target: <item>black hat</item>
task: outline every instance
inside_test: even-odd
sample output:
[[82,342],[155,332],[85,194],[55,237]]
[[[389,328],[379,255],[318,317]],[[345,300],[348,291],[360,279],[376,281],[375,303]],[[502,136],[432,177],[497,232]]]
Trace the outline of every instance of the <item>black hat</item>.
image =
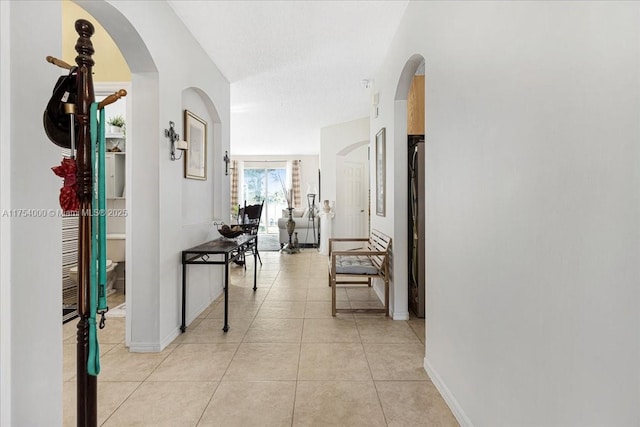
[[[55,144],[64,148],[71,148],[71,127],[69,114],[65,110],[65,104],[76,104],[77,92],[77,67],[72,67],[67,75],[61,76],[56,83],[51,97],[45,110],[43,118],[45,132],[50,140]],[[76,122],[74,134],[78,132],[78,126]]]

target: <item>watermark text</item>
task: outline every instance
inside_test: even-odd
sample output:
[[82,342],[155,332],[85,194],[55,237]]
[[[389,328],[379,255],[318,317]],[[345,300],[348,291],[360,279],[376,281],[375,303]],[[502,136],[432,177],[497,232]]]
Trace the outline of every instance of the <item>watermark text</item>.
[[95,216],[118,217],[125,217],[129,215],[126,209],[87,209],[75,212],[65,211],[61,209],[44,209],[32,208],[30,209],[4,209],[0,211],[0,217],[7,218],[43,218],[52,217],[75,216]]

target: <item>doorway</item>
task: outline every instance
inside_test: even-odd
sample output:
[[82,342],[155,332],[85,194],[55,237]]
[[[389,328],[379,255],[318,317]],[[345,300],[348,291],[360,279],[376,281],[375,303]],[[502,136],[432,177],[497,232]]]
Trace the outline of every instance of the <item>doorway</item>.
[[[124,282],[126,289],[126,313],[124,330],[125,344],[130,350],[135,330],[143,329],[144,325],[153,321],[148,314],[154,312],[147,307],[153,303],[148,297],[144,286],[136,286],[132,287],[132,283],[149,283],[148,274],[144,267],[149,247],[158,246],[157,228],[151,231],[152,218],[157,217],[158,193],[149,190],[149,158],[158,157],[160,147],[155,136],[160,127],[157,115],[147,106],[158,99],[158,72],[147,46],[130,22],[113,6],[105,1],[73,2],[63,2],[63,7],[72,7],[76,10],[69,13],[63,22],[63,49],[69,46],[74,47],[77,36],[73,31],[75,19],[81,18],[88,19],[96,28],[96,33],[107,36],[111,39],[113,50],[121,53],[123,63],[128,67],[129,74],[127,78],[110,75],[104,77],[94,76],[94,83],[101,81],[130,81],[131,93],[127,96],[126,133],[128,142],[135,141],[135,144],[125,142],[125,167],[126,185],[122,194],[126,210],[119,219],[124,220],[126,238],[125,243],[126,268]],[[103,52],[107,50],[108,40],[97,40],[94,33],[93,43],[100,45]],[[108,66],[100,69],[111,72],[116,67]],[[136,201],[130,196],[136,193]],[[73,58],[75,54],[68,55]]]
[[364,164],[355,162],[345,161],[343,169],[343,190],[338,194],[343,203],[341,203],[345,217],[345,223],[348,229],[356,236],[363,236],[367,234],[366,228],[365,211],[367,200],[366,194],[364,190],[365,180],[365,171]]
[[[409,130],[415,121],[425,127],[425,90],[413,90],[418,97],[411,95],[413,83],[416,75],[424,76],[425,64],[424,56],[415,54],[408,58],[399,77],[394,98],[394,115],[393,138],[395,142],[394,147],[394,170],[404,177],[393,182],[394,192],[392,201],[398,210],[403,209],[409,210],[410,205],[408,139],[408,135],[424,135],[424,130]],[[409,308],[409,287],[411,243],[413,239],[410,235],[409,220],[410,215],[404,212],[393,217],[394,235],[393,286],[393,317],[397,320],[409,320],[411,316]],[[427,295],[426,271],[425,272],[425,313],[427,313],[426,299]],[[426,256],[415,261],[426,266]],[[417,242],[417,246],[424,246],[426,242],[426,228],[423,243]],[[425,157],[429,157],[426,149]]]
[[[125,317],[125,253],[126,219],[127,207],[125,193],[126,181],[126,133],[124,129],[114,134],[106,123],[106,163],[106,182],[107,264],[114,266],[107,268],[108,285],[107,290],[109,317]],[[77,304],[78,300],[77,265],[78,218],[77,214],[65,214],[62,220],[61,238],[62,244],[62,320],[63,324],[78,318]],[[97,81],[94,85],[95,100],[98,102],[121,89],[125,89],[130,97],[131,93],[130,82],[106,82]],[[105,107],[105,118],[109,121],[115,117],[129,118],[126,97]],[[62,157],[72,156],[71,150],[62,148]]]
[[409,261],[408,304],[410,312],[420,318],[425,318],[425,239],[425,190],[425,176],[424,135],[408,135],[408,161],[409,165],[408,172],[409,191],[408,224]]
[[336,210],[339,214],[333,224],[333,236],[343,236],[368,237],[370,225],[369,208],[369,194],[367,190],[369,186],[369,153],[368,149],[369,141],[361,141],[346,147],[336,154],[336,183],[339,183],[339,188],[336,188]]
[[[99,48],[102,54],[109,58],[109,66],[97,67],[93,69],[93,86],[96,103],[122,89],[126,90],[127,95],[105,107],[105,164],[106,198],[107,298],[109,310],[107,317],[121,319],[111,321],[112,328],[122,328],[126,346],[130,344],[130,319],[125,318],[125,313],[130,315],[130,309],[125,309],[127,278],[128,272],[124,265],[133,265],[128,260],[132,253],[124,248],[129,244],[128,233],[131,210],[130,198],[126,197],[130,181],[131,159],[128,150],[132,145],[133,126],[131,122],[132,72],[119,47],[97,18],[75,2],[64,1],[62,5],[62,59],[72,64],[76,55],[75,46],[78,36],[74,28],[77,19],[86,19],[94,25],[95,31],[92,37],[92,43]],[[77,244],[78,222],[77,217],[63,218],[62,240],[63,244],[63,312],[72,312],[63,318],[63,322],[71,320],[77,316]]]
[[424,119],[425,103],[424,86],[425,82],[424,69],[424,62],[422,62],[412,79],[407,101],[408,184],[409,188],[408,213],[408,242],[409,246],[408,269],[408,306],[411,313],[419,318],[425,318],[425,196],[425,126]]

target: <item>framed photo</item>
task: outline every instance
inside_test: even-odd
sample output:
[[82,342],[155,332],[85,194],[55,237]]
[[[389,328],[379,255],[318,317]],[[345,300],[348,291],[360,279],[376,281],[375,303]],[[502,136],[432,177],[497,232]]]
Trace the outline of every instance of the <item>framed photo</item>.
[[386,200],[385,187],[386,173],[385,128],[382,128],[376,135],[375,145],[376,161],[376,214],[380,216],[385,216]]
[[203,120],[188,110],[184,111],[184,133],[185,139],[188,143],[188,150],[185,151],[185,178],[202,180],[206,180],[206,168],[207,160],[206,156],[207,134],[207,123]]

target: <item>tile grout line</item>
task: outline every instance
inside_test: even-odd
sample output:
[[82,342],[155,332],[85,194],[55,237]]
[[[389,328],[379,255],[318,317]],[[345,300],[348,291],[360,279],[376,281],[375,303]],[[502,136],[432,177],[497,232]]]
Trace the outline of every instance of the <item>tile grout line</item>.
[[[301,360],[302,342],[304,334],[304,330],[305,324],[307,319],[303,317],[303,323],[300,338],[299,348],[298,355],[298,361],[296,375],[296,379],[295,383],[293,400],[292,404],[291,419],[291,426],[293,427],[294,423],[295,415],[295,408],[298,388],[299,382],[300,364]],[[305,313],[306,311],[306,301],[305,303]]]
[[384,420],[386,426],[388,426],[387,416],[386,416],[379,393],[377,387],[376,381],[373,374],[373,371],[370,364],[361,334],[357,319],[354,319],[360,340],[360,343],[362,347],[363,352],[371,378],[378,401],[379,406],[381,410]]
[[[101,426],[107,423],[110,418],[117,412],[132,395],[141,387],[144,382],[145,381],[141,381],[125,398],[106,418],[104,422],[100,424]],[[122,382],[124,381],[119,381]]]
[[[180,344],[178,344],[172,350],[168,352],[162,360],[156,365],[146,377],[139,382],[139,383],[113,411],[109,414],[105,420],[101,425],[104,425],[131,397],[147,380],[155,371],[166,359],[166,358],[176,350]],[[108,351],[105,355],[109,353],[115,349],[118,345],[123,344],[124,348],[124,341],[123,343],[118,344]],[[133,381],[102,381],[104,382],[131,382]],[[99,378],[98,376],[97,388],[100,384]]]
[[[248,327],[237,346],[224,371],[217,382],[217,384],[205,406],[196,424],[197,427],[201,422],[207,409],[213,400],[217,391],[220,387],[225,376],[228,371],[230,366],[237,354],[252,324],[255,322],[257,314],[264,303],[266,296],[264,297],[260,303],[258,309],[255,314],[254,314]],[[269,285],[269,289],[267,292],[267,296],[272,286],[273,285]],[[231,283],[227,283],[227,286],[231,286]],[[231,276],[230,278],[230,282],[231,282]]]

